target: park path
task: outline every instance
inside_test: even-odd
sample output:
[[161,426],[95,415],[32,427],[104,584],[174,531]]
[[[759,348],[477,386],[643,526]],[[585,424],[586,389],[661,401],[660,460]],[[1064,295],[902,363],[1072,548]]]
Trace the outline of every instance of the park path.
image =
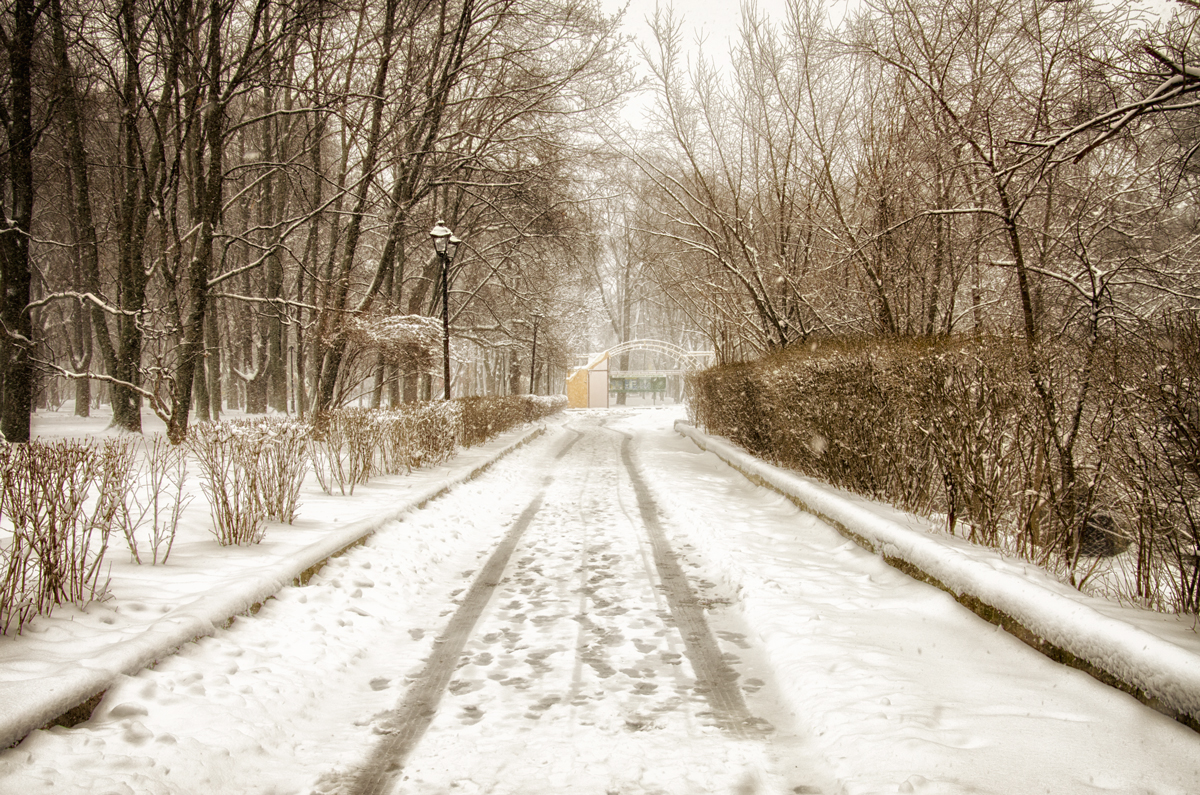
[[[567,425],[567,433],[548,453],[554,460],[538,489],[469,586],[456,596],[456,608],[396,707],[374,718],[380,738],[346,790],[354,793],[483,791],[532,793],[753,792],[822,792],[815,761],[794,754],[800,740],[760,715],[779,711],[760,666],[750,673],[742,659],[759,656],[726,608],[730,601],[683,550],[674,550],[663,529],[664,519],[639,471],[634,436],[604,427],[603,419],[585,418]],[[774,756],[775,748],[792,746],[785,761]]]

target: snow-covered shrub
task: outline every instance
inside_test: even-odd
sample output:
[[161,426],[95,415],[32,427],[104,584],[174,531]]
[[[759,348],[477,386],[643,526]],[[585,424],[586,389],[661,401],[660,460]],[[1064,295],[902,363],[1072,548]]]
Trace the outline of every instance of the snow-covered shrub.
[[299,493],[309,465],[309,447],[311,443],[311,428],[308,424],[291,419],[261,418],[228,422],[245,437],[257,437],[259,454],[256,462],[259,497],[265,516],[269,519],[290,524],[293,520],[299,504]]
[[24,533],[12,533],[0,548],[0,634],[19,633],[25,624],[37,614],[42,604],[40,584],[33,547]]
[[[942,505],[930,504],[929,509],[940,509],[947,515],[947,527],[953,534],[961,525],[969,539],[993,546],[1002,546],[1005,527],[1018,514],[1020,494],[1011,487],[1023,478],[1024,452],[1036,447],[1040,429],[1028,403],[1031,397],[1019,367],[1020,355],[1007,340],[968,341],[951,352],[939,352],[917,359],[918,366],[911,376],[919,382],[921,394],[913,420],[930,441],[930,450],[940,472]],[[1017,534],[1016,544],[1039,545],[1040,539],[1029,536],[1029,522],[1017,524],[1027,532]],[[1026,546],[1026,556],[1032,556],[1032,546]]]
[[414,468],[439,463],[450,457],[459,445],[470,446],[484,442],[516,426],[560,411],[566,406],[566,397],[509,396],[505,397],[476,397],[408,404],[392,410],[340,409],[318,414],[312,426],[309,454],[319,482],[326,493],[352,494],[355,485],[367,481],[372,475],[405,473]]
[[319,413],[314,420],[308,449],[314,471],[323,490],[332,495],[335,485],[341,495],[352,494],[356,485],[369,479],[373,465],[376,430],[369,411],[362,409],[341,409]]
[[530,419],[538,419],[555,414],[567,408],[568,404],[568,397],[564,394],[547,396],[529,395],[524,397],[530,407],[532,415]]
[[366,481],[373,475],[407,472],[416,467],[440,462],[452,454],[461,436],[461,410],[457,401],[410,404],[394,410],[341,409],[319,414],[313,426],[310,453],[314,470],[323,489],[328,493],[352,494],[355,485]]
[[505,397],[467,397],[456,401],[462,409],[462,444],[468,447],[483,443],[498,434],[525,421],[525,404],[518,395]]
[[387,474],[398,474],[425,465],[439,463],[452,455],[461,437],[462,411],[458,401],[437,401],[407,405],[395,410],[378,412],[380,433],[378,437],[380,459]]
[[266,514],[261,495],[261,479],[258,461],[264,447],[264,436],[234,423],[198,423],[189,432],[189,446],[197,461],[200,471],[201,487],[208,500],[214,524],[212,531],[222,546],[258,543],[263,537]]
[[1193,314],[1166,318],[1143,338],[1126,340],[1119,371],[1136,374],[1136,380],[1113,378],[1114,391],[1118,393],[1117,423],[1126,431],[1116,435],[1115,476],[1127,498],[1121,506],[1133,519],[1133,556],[1135,560],[1131,580],[1137,598],[1161,608],[1200,612],[1200,318]]
[[[1135,535],[1147,551],[1137,553],[1137,592],[1144,602],[1155,581],[1174,583],[1170,604],[1194,610],[1197,582],[1196,539],[1189,517],[1200,515],[1200,484],[1184,465],[1191,455],[1180,443],[1200,437],[1200,419],[1191,427],[1185,407],[1195,405],[1200,362],[1194,375],[1184,365],[1181,352],[1200,351],[1200,344],[1159,345],[1151,361],[1134,362],[1124,353],[1129,341],[1104,341],[1091,349],[1065,338],[1040,344],[1036,369],[1024,341],[1008,338],[829,341],[793,348],[759,361],[711,369],[690,377],[691,416],[707,430],[726,436],[760,456],[842,487],[921,513],[946,516],[948,530],[1036,561],[1075,586],[1108,591],[1124,563],[1112,561]],[[1161,390],[1148,389],[1138,379],[1163,383],[1167,372],[1176,373]],[[1175,330],[1158,335],[1160,339],[1183,339],[1187,335]],[[1162,363],[1164,349],[1174,352],[1174,365]],[[1120,448],[1131,463],[1117,468]],[[1143,395],[1157,395],[1157,405],[1149,405]],[[1172,572],[1163,570],[1166,559],[1175,561]],[[1166,416],[1172,431],[1161,430]]]
[[[141,442],[141,455],[136,458],[120,517],[120,523],[134,562],[166,563],[174,542],[181,512],[191,499],[184,491],[187,467],[186,449],[171,444],[164,436],[152,436]],[[148,550],[143,549],[138,535],[145,531]]]
[[514,395],[498,397],[474,397],[462,398],[457,401],[462,407],[463,420],[462,443],[465,447],[482,443],[499,434],[525,423],[556,413],[566,407],[566,396],[547,397],[530,395]]
[[107,592],[107,581],[101,582],[103,560],[128,482],[130,455],[125,441],[108,439],[103,445],[80,441],[34,442],[0,447],[0,515],[7,533],[0,570],[0,629],[19,632],[24,624],[35,615],[49,613],[55,605],[66,603],[85,604]]
[[911,350],[895,357],[865,342],[838,342],[790,350],[766,360],[711,369],[690,378],[692,412],[702,426],[729,437],[757,455],[815,475],[838,486],[883,499],[889,499],[916,510],[927,510],[940,498],[929,465],[931,441],[914,410],[921,406],[921,386]]

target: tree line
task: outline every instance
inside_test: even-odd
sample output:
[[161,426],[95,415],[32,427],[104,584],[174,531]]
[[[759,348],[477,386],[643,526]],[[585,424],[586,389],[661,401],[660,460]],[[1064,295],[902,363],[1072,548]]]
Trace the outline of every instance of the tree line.
[[656,94],[654,129],[628,148],[641,170],[640,211],[656,239],[655,279],[729,360],[746,358],[817,336],[873,335],[907,337],[1013,331],[1035,346],[1047,338],[1125,333],[1152,316],[1196,307],[1199,299],[1196,94],[1200,71],[1189,64],[1200,6],[1185,0],[1153,14],[1129,5],[1070,0],[979,0],[950,4],[925,0],[867,0],[840,19],[821,0],[788,0],[785,17],[770,19],[746,5],[728,68],[711,58],[688,59],[679,16],[660,9],[652,18],[656,44],[643,52]]
[[0,229],[0,321],[4,330],[0,378],[0,430],[9,441],[28,440],[31,412],[63,377],[73,381],[76,412],[86,414],[100,389],[112,406],[114,425],[137,432],[145,405],[165,420],[172,440],[182,440],[192,420],[217,418],[226,406],[305,413],[333,408],[357,394],[380,406],[429,395],[438,352],[420,318],[440,315],[442,265],[429,243],[429,228],[441,220],[465,241],[446,272],[454,331],[456,379],[494,393],[520,392],[536,314],[545,314],[538,341],[540,370],[566,364],[573,317],[581,311],[580,272],[590,219],[579,208],[580,173],[600,145],[590,130],[615,109],[631,83],[617,21],[583,0],[9,0],[0,23],[0,197],[5,223]]

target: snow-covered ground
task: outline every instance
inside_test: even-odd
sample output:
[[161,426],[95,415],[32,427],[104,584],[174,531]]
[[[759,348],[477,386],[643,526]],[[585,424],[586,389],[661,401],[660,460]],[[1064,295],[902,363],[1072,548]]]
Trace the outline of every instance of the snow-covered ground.
[[[819,793],[1200,793],[1200,736],[1080,672],[1055,664],[958,605],[949,595],[902,575],[773,492],[758,487],[672,430],[680,408],[566,412],[541,438],[499,461],[488,472],[383,528],[329,564],[304,587],[285,587],[257,613],[112,686],[91,719],[71,729],[39,730],[0,757],[0,793],[325,793],[354,791],[375,749],[388,747],[401,727],[416,727],[395,792],[630,793],[772,792]],[[26,638],[0,640],[0,678],[49,688],[57,671],[90,664],[87,636],[136,637],[176,587],[191,593],[253,572],[265,550],[221,550],[203,536],[207,513],[199,500],[189,510],[188,535],[167,567],[127,567],[153,582],[116,587],[113,601],[36,622]],[[733,731],[709,686],[696,688],[697,632],[681,633],[677,586],[665,582],[647,523],[659,526],[678,559],[753,731]],[[413,493],[415,479],[447,477],[446,471],[373,482],[350,499],[307,493],[297,529],[271,527],[266,541],[297,549],[342,523],[364,520]],[[437,659],[479,593],[487,597],[449,670],[438,672]],[[448,678],[429,716],[404,699],[443,672]],[[498,544],[519,534],[502,577],[480,577]],[[1180,644],[1195,629],[1175,622]]]
[[[182,514],[178,534],[167,565],[136,565],[120,535],[111,538],[105,573],[111,583],[109,597],[82,610],[69,605],[56,608],[52,615],[37,618],[19,638],[0,638],[0,745],[8,745],[102,690],[117,674],[137,672],[186,641],[211,633],[231,617],[247,611],[318,562],[435,495],[451,487],[539,430],[535,427],[506,433],[486,444],[460,451],[453,460],[401,476],[378,478],[356,488],[354,498],[324,495],[311,472],[304,485],[297,517],[292,525],[268,524],[263,543],[245,547],[219,547],[212,533],[213,522],[194,467],[190,467],[186,490],[190,501]],[[35,421],[35,433],[42,439],[112,435],[106,415],[82,421],[68,413],[39,413]],[[144,418],[146,435],[165,432],[160,420]],[[420,548],[413,560],[424,563]]]

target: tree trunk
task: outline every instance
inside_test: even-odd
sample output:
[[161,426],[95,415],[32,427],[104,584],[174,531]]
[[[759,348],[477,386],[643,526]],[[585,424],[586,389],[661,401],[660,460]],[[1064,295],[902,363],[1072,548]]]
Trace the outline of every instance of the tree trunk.
[[172,443],[179,444],[186,438],[190,414],[194,377],[203,353],[205,332],[205,321],[214,248],[214,241],[222,210],[224,170],[224,105],[220,87],[222,67],[221,44],[221,21],[224,15],[219,0],[211,0],[206,63],[209,83],[203,121],[206,161],[204,170],[198,175],[202,180],[200,200],[197,204],[199,233],[196,247],[189,266],[188,295],[188,313],[184,326],[175,379],[170,420],[167,427],[168,436]]
[[214,303],[206,314],[206,345],[207,351],[205,371],[208,380],[207,389],[209,400],[209,415],[212,421],[219,421],[223,408],[223,401],[221,375],[222,365],[222,352],[219,329],[219,317]]
[[33,0],[15,0],[13,7],[12,34],[9,43],[9,128],[8,149],[11,207],[7,215],[9,222],[0,232],[0,273],[5,288],[0,303],[0,319],[5,331],[6,369],[3,387],[3,403],[0,412],[0,433],[11,443],[29,442],[34,374],[30,357],[32,342],[32,325],[28,307],[32,283],[29,243],[32,227],[34,195],[33,158],[36,137],[32,122],[32,67],[38,11]]

